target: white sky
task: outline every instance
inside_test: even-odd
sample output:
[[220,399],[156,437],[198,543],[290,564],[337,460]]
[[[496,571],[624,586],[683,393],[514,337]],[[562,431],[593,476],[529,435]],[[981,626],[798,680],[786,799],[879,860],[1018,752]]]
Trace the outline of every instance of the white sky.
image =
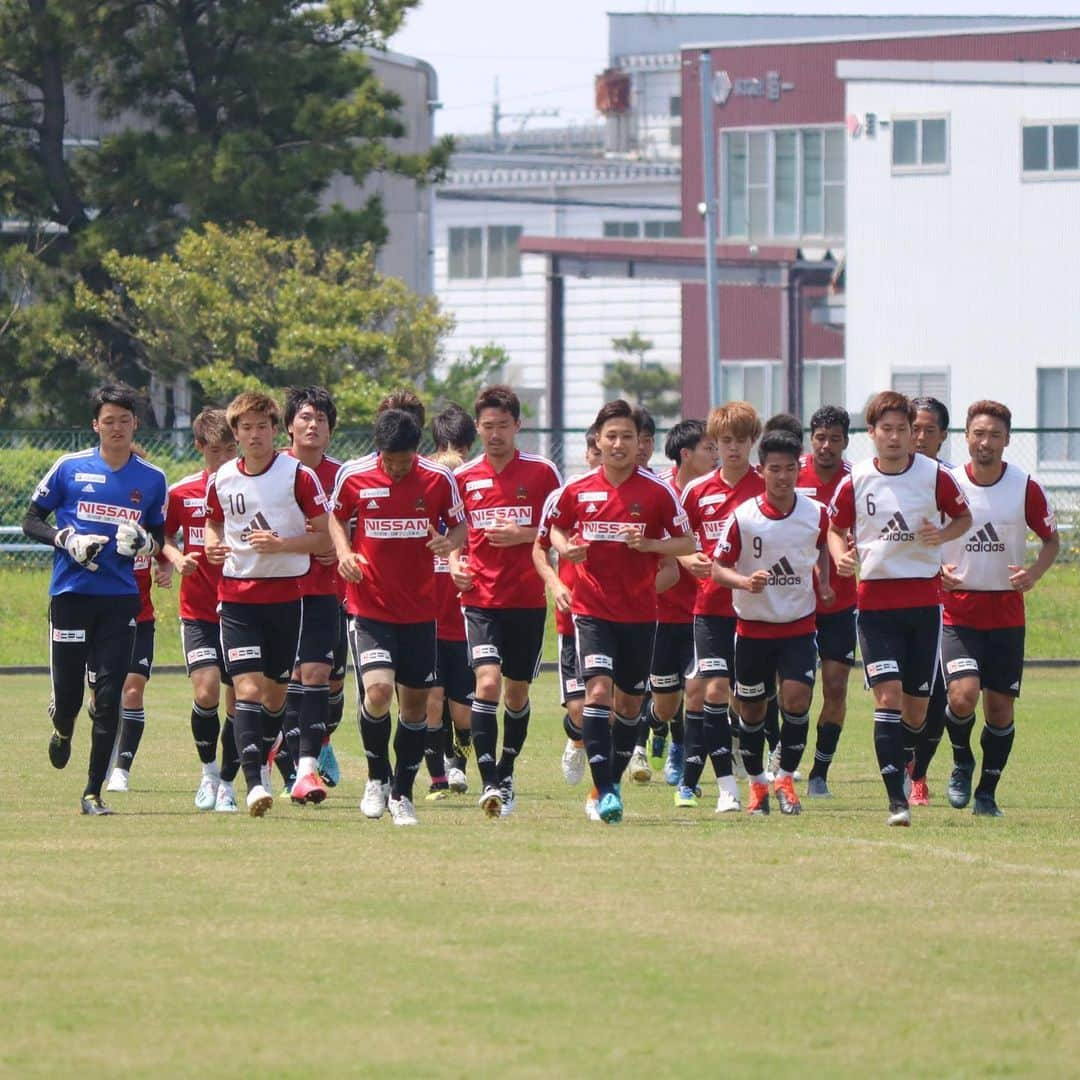
[[[1075,15],[1080,19],[1080,0],[864,0],[757,0],[753,3],[718,3],[713,0],[440,0],[423,0],[422,7],[412,12],[403,31],[389,43],[393,50],[429,60],[438,73],[442,108],[436,121],[439,133],[471,133],[490,129],[494,82],[498,77],[502,112],[509,113],[558,107],[559,117],[530,119],[530,127],[599,120],[593,109],[593,79],[607,64],[607,12],[663,11],[693,12],[833,14],[946,14]],[[503,133],[513,130],[521,121],[509,119],[502,124]]]

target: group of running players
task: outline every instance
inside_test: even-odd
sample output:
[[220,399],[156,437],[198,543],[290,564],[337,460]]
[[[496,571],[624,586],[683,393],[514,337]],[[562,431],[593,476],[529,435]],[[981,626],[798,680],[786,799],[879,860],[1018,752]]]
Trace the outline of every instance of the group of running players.
[[[888,825],[910,825],[910,806],[928,804],[927,768],[946,730],[954,753],[947,794],[951,806],[997,817],[996,787],[1011,751],[1024,656],[1024,600],[1059,552],[1055,519],[1041,485],[1004,459],[1012,416],[998,401],[975,401],[966,416],[967,463],[953,468],[938,460],[950,419],[943,403],[884,391],[869,401],[864,415],[875,456],[851,467],[844,459],[851,421],[842,407],[825,406],[810,419],[808,454],[799,420],[783,413],[764,423],[747,402],[730,402],[670,429],[663,449],[671,468],[653,472],[655,426],[646,412],[619,399],[603,405],[586,437],[584,473],[564,483],[554,463],[517,447],[521,406],[511,387],[482,389],[471,413],[452,404],[432,420],[435,454],[419,454],[427,416],[419,397],[405,389],[383,400],[374,424],[374,453],[343,463],[327,455],[337,418],[333,398],[320,386],[290,390],[283,411],[273,396],[250,391],[195,418],[192,433],[205,468],[173,484],[134,447],[139,400],[129,387],[103,386],[93,401],[98,447],[59,458],[36,489],[23,525],[28,536],[56,547],[50,591],[51,763],[63,769],[89,677],[93,727],[83,814],[109,815],[101,790],[125,791],[145,721],[142,696],[154,662],[151,578],[166,586],[179,575],[182,646],[193,691],[190,730],[203,769],[194,804],[204,811],[237,812],[235,776],[243,770],[248,813],[262,817],[273,804],[271,773],[276,766],[292,803],[318,804],[341,777],[331,739],[342,718],[347,652],[356,671],[359,731],[368,765],[361,813],[415,825],[414,783],[422,761],[430,774],[429,801],[468,791],[467,760],[474,757],[484,814],[504,818],[516,807],[514,772],[530,723],[530,687],[540,670],[549,593],[556,608],[567,783],[592,775],[587,817],[611,824],[623,818],[623,777],[645,784],[661,769],[679,810],[697,807],[706,761],[717,776],[717,814],[743,810],[738,779],[746,779],[749,814],[800,814],[799,769],[809,737],[812,691],[820,673],[822,697],[806,797],[829,797],[828,774],[844,723],[849,674],[858,650],[874,703],[874,746],[889,805]],[[971,736],[982,696],[982,767],[976,784]],[[1040,543],[1026,566],[1029,529]],[[478,437],[483,453],[464,461]]]

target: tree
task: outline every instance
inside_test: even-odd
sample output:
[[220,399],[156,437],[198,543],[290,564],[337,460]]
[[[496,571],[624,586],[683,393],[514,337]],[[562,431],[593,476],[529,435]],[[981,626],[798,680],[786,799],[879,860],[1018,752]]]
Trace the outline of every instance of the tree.
[[[113,286],[98,292],[80,282],[76,290],[76,307],[95,321],[115,328],[131,340],[142,371],[166,380],[186,372],[195,384],[202,404],[223,404],[242,389],[260,387],[278,389],[300,382],[318,382],[334,392],[342,425],[367,423],[385,392],[403,385],[422,385],[438,360],[441,342],[452,326],[452,319],[439,313],[436,300],[416,296],[399,280],[376,272],[372,247],[355,252],[320,251],[305,237],[281,239],[254,225],[230,232],[208,225],[182,234],[174,253],[155,258],[109,252],[101,260]],[[94,352],[95,337],[70,335],[63,344],[73,352]]]
[[510,358],[504,347],[492,343],[482,346],[471,346],[467,355],[453,359],[442,376],[429,375],[423,388],[432,412],[438,411],[452,401],[470,411],[480,390],[498,379]]
[[612,345],[618,356],[603,379],[605,389],[621,394],[636,404],[645,408],[656,418],[677,417],[681,408],[681,382],[679,373],[671,370],[658,363],[646,360],[646,354],[654,348],[654,343],[635,330],[627,337],[612,339]]

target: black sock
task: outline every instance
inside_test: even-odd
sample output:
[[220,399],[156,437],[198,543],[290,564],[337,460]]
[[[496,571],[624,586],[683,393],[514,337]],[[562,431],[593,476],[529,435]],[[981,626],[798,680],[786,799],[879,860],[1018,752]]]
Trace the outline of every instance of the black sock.
[[926,716],[924,727],[916,740],[912,777],[916,780],[924,780],[930,765],[938,749],[945,727],[945,705],[935,685],[935,692],[931,697]]
[[340,725],[343,716],[344,702],[345,695],[343,688],[335,693],[331,692],[329,696],[328,703],[327,737],[331,737]]
[[999,780],[1009,758],[1015,735],[1015,727],[1012,723],[1006,728],[994,728],[985,723],[980,740],[983,757],[981,773],[975,795],[982,794],[994,798]]
[[220,733],[220,721],[217,707],[212,708],[201,708],[197,703],[193,703],[191,713],[191,730],[200,761],[204,764],[210,764],[216,760],[217,743]]
[[454,762],[454,767],[464,772],[466,768],[467,759],[464,753],[459,753],[458,750],[467,751],[472,744],[472,734],[470,728],[458,728],[450,722],[446,726],[448,731],[452,731],[450,751]]
[[261,768],[265,761],[265,754],[263,750],[263,727],[266,714],[258,702],[237,700],[233,732],[241,767],[249,790],[261,785]]
[[810,773],[810,778],[817,778],[826,779],[828,771],[834,757],[842,729],[840,725],[829,723],[818,723],[817,734],[813,766]]
[[121,713],[117,759],[117,767],[130,772],[145,728],[145,709],[130,709],[124,708]]
[[474,698],[471,708],[471,730],[477,765],[484,787],[497,787],[499,782],[499,774],[496,756],[498,733],[498,703]]
[[670,724],[670,732],[672,741],[681,745],[684,741],[685,737],[684,722],[684,713],[683,704],[680,702],[679,708]]
[[800,764],[805,749],[809,724],[809,711],[800,715],[791,713],[781,709],[782,722],[780,736],[780,769],[788,773],[794,773]]
[[718,778],[732,775],[732,734],[727,705],[706,702],[704,706],[703,732],[705,748],[713,767],[714,773]]
[[221,761],[220,776],[223,781],[230,783],[234,780],[240,768],[240,760],[235,737],[235,720],[233,716],[227,714],[221,733]]
[[765,720],[754,726],[749,726],[740,718],[739,727],[740,751],[746,772],[753,781],[764,774]]
[[91,749],[87,785],[83,794],[100,796],[101,789],[106,779],[120,721],[120,708],[102,707],[99,699],[95,709],[91,735]]
[[312,757],[318,759],[327,730],[327,721],[329,709],[329,684],[321,685],[304,685],[302,695],[302,703],[299,718],[299,737],[298,741],[299,757]]
[[581,729],[574,724],[568,712],[563,716],[563,728],[565,733],[569,739],[575,742],[581,742],[583,738],[583,733]]
[[640,723],[637,717],[625,717],[615,712],[614,717],[615,722],[611,730],[612,756],[611,771],[613,784],[619,784],[635,748],[638,744]]
[[285,713],[282,724],[282,746],[286,748],[295,768],[301,755],[300,744],[301,720],[304,698],[304,685],[298,681],[290,681],[288,685],[285,704]]
[[423,758],[426,733],[426,720],[421,720],[417,725],[406,725],[399,717],[394,738],[395,766],[391,788],[392,796],[412,799],[415,776]]
[[286,742],[282,740],[275,754],[274,763],[283,781],[290,787],[296,778],[297,764],[292,755]]
[[922,729],[912,729],[907,724],[902,724],[902,737],[905,760],[905,767],[913,767],[914,763],[917,742]]
[[444,761],[445,738],[444,730],[441,725],[439,728],[426,728],[423,756],[429,774],[433,782],[446,782],[446,771]]
[[881,775],[889,797],[890,805],[908,806],[904,791],[904,775],[906,760],[902,715],[899,710],[876,709],[874,713],[874,737],[875,749]]
[[957,716],[948,705],[945,711],[945,725],[948,732],[953,753],[954,765],[974,769],[975,760],[970,741],[975,719],[975,712],[965,717]]
[[[285,717],[284,707],[276,713],[271,713],[262,706],[260,723],[262,759],[264,765],[269,759],[269,753],[277,741],[278,735],[282,733]],[[241,752],[241,759],[243,764],[243,756]]]
[[685,724],[684,743],[685,747],[684,770],[682,785],[692,790],[697,788],[705,762],[704,721],[704,713],[697,711],[686,711],[685,716]]
[[657,718],[653,700],[650,698],[647,709],[647,715],[651,731],[654,736],[665,738],[669,735],[670,728],[668,723]]
[[765,719],[765,733],[770,752],[774,750],[780,741],[779,705],[777,697],[774,693],[767,701]]
[[516,760],[526,741],[531,710],[531,704],[527,701],[524,707],[519,712],[504,707],[503,746],[498,766],[498,773],[500,781],[513,775]]
[[361,705],[358,719],[361,738],[367,760],[369,779],[385,784],[390,782],[391,776],[389,754],[390,732],[390,719],[389,712],[380,717],[374,717],[368,711],[366,705]]
[[583,709],[582,727],[585,746],[594,785],[601,796],[612,790],[612,765],[611,761],[612,739],[610,724],[611,710],[607,707],[586,705]]

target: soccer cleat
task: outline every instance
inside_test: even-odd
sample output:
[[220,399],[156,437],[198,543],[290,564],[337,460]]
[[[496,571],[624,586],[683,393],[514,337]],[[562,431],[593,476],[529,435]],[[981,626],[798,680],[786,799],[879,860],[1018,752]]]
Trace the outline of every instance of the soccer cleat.
[[737,812],[741,810],[741,803],[737,794],[733,794],[729,791],[721,789],[719,793],[715,813],[718,814]]
[[292,788],[296,781],[295,773],[289,776],[282,788],[280,796],[282,799],[286,799],[290,798]]
[[105,816],[112,815],[113,811],[105,804],[101,800],[100,796],[92,794],[86,794],[81,797],[80,805],[82,814],[92,816]]
[[634,783],[645,784],[651,780],[652,772],[643,748],[635,747],[629,763],[629,774]]
[[500,811],[500,817],[508,817],[514,810],[516,803],[516,797],[514,787],[513,776],[508,776],[500,782],[499,788],[502,798],[502,805]]
[[295,804],[306,804],[317,805],[326,799],[327,791],[318,773],[311,772],[294,781],[290,788],[290,799]]
[[390,784],[381,782],[377,780],[368,780],[365,786],[364,794],[361,800],[360,808],[365,817],[372,819],[380,819],[386,810],[390,793]]
[[801,814],[801,803],[794,788],[794,779],[792,775],[777,777],[774,788],[781,814],[791,816]]
[[908,805],[901,803],[890,803],[889,814],[887,821],[887,825],[891,827],[910,827],[911,821],[910,811]]
[[108,783],[106,787],[106,791],[124,793],[129,791],[129,772],[121,768],[114,768],[110,776]]
[[752,816],[768,816],[770,812],[769,791],[768,783],[763,783],[751,780],[750,785],[750,798],[748,808],[748,814]]
[[215,812],[224,813],[233,813],[238,812],[238,808],[235,796],[235,792],[233,786],[230,782],[222,781],[217,789],[216,800],[213,808]]
[[950,776],[947,788],[947,797],[950,805],[956,809],[964,809],[971,800],[972,780],[974,769],[974,764],[970,765],[955,764]]
[[561,764],[563,778],[568,785],[577,785],[584,777],[587,764],[587,758],[584,746],[568,739],[562,753]]
[[623,805],[620,794],[617,789],[603,795],[600,799],[598,805],[598,813],[601,821],[607,824],[616,824],[622,821],[623,815]]
[[909,805],[914,806],[929,806],[929,790],[927,782],[925,778],[912,781],[911,792],[909,798]]
[[388,801],[388,807],[393,826],[414,826],[419,824],[413,803],[409,798],[404,796],[398,797],[391,796]]
[[997,805],[993,796],[985,793],[981,793],[977,791],[974,796],[973,813],[976,816],[984,816],[996,818],[1004,817],[1003,813]]
[[649,762],[651,767],[654,772],[658,772],[664,767],[666,754],[666,748],[667,742],[666,737],[662,734],[653,733],[650,739],[649,752]]
[[698,806],[698,796],[695,790],[684,786],[680,784],[677,788],[674,794],[674,804],[676,808],[694,808]]
[[670,786],[677,787],[681,784],[684,770],[685,754],[683,745],[672,740],[669,745],[666,760],[664,766],[664,774],[666,783]]
[[468,790],[468,782],[465,772],[458,768],[452,767],[447,770],[447,778],[450,791],[460,794],[465,794]]
[[832,794],[829,788],[825,777],[817,776],[811,776],[808,782],[806,794],[808,798],[831,798]]
[[425,800],[431,802],[445,800],[449,798],[449,785],[447,781],[439,781],[430,783],[429,791],[425,797]]
[[209,811],[215,808],[219,784],[219,779],[209,775],[203,775],[194,799],[194,806],[201,811]]
[[54,768],[61,770],[65,768],[70,758],[71,750],[71,737],[64,738],[54,729],[48,745],[48,753],[50,762]]
[[318,756],[317,765],[318,772],[324,784],[329,787],[335,787],[340,781],[340,768],[331,742],[327,741],[323,745]]
[[597,789],[594,786],[585,802],[585,812],[588,820],[597,822],[601,821],[598,808],[599,798]]
[[502,794],[499,788],[494,786],[486,786],[483,791],[479,801],[479,805],[487,817],[492,818],[496,818],[501,817],[502,805]]
[[249,814],[253,817],[262,817],[270,810],[273,804],[273,797],[267,788],[260,784],[252,788],[247,794],[246,803]]

